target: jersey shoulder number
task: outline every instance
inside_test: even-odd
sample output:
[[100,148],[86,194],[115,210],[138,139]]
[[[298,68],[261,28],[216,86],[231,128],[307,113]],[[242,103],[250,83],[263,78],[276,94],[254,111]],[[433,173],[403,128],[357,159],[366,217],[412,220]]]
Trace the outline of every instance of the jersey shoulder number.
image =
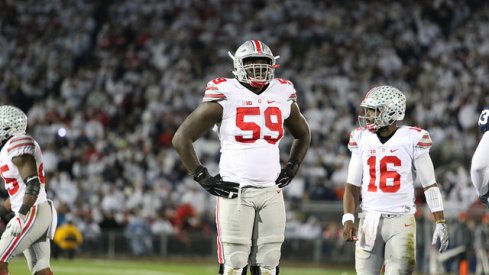
[[478,123],[481,133],[484,133],[489,130],[489,122],[488,124],[489,118],[489,106],[486,106],[482,112],[481,113],[479,117]]
[[223,85],[221,84],[228,82],[228,79],[224,78],[217,78],[213,80],[208,82],[206,87],[205,90],[205,94],[202,102],[219,101],[227,99],[223,90]]
[[414,136],[416,144],[415,146],[419,148],[429,149],[432,145],[432,141],[428,131],[418,127],[409,127],[408,129]]
[[292,82],[288,80],[280,78],[274,78],[277,84],[278,83],[282,93],[284,91],[289,94],[287,101],[293,101],[293,102],[297,101],[297,96],[296,91]]

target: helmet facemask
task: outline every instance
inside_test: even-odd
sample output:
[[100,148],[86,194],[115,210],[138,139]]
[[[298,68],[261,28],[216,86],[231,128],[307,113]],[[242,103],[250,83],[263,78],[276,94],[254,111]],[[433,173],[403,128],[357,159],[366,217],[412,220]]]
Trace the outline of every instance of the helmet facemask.
[[383,114],[383,106],[378,106],[380,107],[363,107],[364,111],[364,115],[363,116],[359,115],[358,117],[360,126],[365,128],[374,133],[381,128],[389,125],[395,122],[395,121],[389,122],[391,121],[385,121],[384,122],[382,112]]
[[273,79],[274,75],[274,69],[271,64],[273,63],[271,59],[265,58],[255,58],[251,57],[243,60],[243,64],[242,68],[246,74],[246,78],[241,81],[250,84],[250,86],[257,88],[261,88],[267,84]]
[[398,89],[390,86],[381,86],[373,88],[369,91],[360,106],[364,109],[364,115],[358,115],[360,126],[365,128],[372,132],[377,132],[380,128],[388,126],[404,118],[406,106],[406,98]]
[[234,68],[233,73],[239,82],[246,83],[255,88],[262,88],[274,78],[274,72],[280,65],[276,64],[276,60],[280,56],[273,56],[273,55],[269,47],[263,43],[257,40],[250,40],[241,45],[236,51],[235,56],[228,52],[229,56],[233,59]]

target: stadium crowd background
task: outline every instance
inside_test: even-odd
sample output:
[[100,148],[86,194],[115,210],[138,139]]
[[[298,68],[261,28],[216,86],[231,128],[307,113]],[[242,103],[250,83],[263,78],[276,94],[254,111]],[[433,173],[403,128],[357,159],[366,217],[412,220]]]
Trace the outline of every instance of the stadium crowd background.
[[[313,201],[340,201],[346,176],[349,153],[346,147],[350,131],[357,126],[358,106],[366,91],[374,85],[387,84],[400,88],[407,95],[408,107],[405,123],[427,129],[433,138],[432,156],[447,207],[460,209],[462,214],[471,207],[480,207],[468,173],[471,157],[479,138],[477,120],[482,107],[489,104],[489,5],[484,1],[368,1],[278,1],[192,0],[170,1],[148,0],[96,1],[58,0],[24,1],[0,1],[0,103],[18,106],[28,113],[29,121],[28,131],[42,146],[49,195],[56,203],[61,214],[72,213],[87,240],[105,230],[123,230],[134,222],[145,224],[155,235],[163,232],[177,234],[189,229],[213,234],[214,199],[187,176],[171,146],[172,135],[185,117],[202,99],[206,83],[216,77],[231,77],[232,62],[227,55],[248,39],[259,39],[269,45],[282,66],[275,75],[293,81],[298,92],[299,103],[310,124],[313,135],[311,148],[297,178],[285,191],[289,205],[288,236],[311,238],[323,236],[338,237],[340,217],[326,224],[297,211],[294,206]],[[219,141],[215,134],[208,134],[196,147],[203,163],[213,172],[217,171]],[[280,145],[286,149],[291,140],[289,135]]]

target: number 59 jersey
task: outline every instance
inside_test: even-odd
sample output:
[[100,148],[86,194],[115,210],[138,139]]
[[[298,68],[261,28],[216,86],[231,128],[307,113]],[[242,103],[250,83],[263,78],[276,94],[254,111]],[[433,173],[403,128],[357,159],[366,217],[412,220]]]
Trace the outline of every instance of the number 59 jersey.
[[9,139],[0,151],[0,172],[5,184],[5,188],[9,193],[12,210],[17,213],[22,204],[26,186],[17,168],[12,162],[12,158],[26,154],[31,155],[35,158],[39,178],[41,186],[35,206],[46,201],[45,183],[43,166],[42,161],[43,161],[40,147],[34,139],[28,135],[15,135]]
[[416,175],[414,164],[414,160],[423,154],[429,152],[432,142],[428,132],[422,129],[408,126],[401,126],[396,132],[387,142],[381,143],[377,135],[363,128],[357,128],[351,132],[348,148],[362,160],[362,170],[361,194],[362,200],[361,207],[363,211],[375,211],[383,213],[393,213],[414,214],[416,210],[414,200],[414,183]]
[[280,164],[279,143],[284,134],[284,120],[289,117],[291,110],[291,105],[296,99],[296,93],[293,85],[290,81],[282,79],[273,79],[261,94],[256,94],[249,90],[235,79],[217,78],[207,84],[203,102],[216,101],[223,107],[222,121],[214,128],[219,136],[221,148],[221,155],[219,165],[220,173],[224,180],[237,182],[244,186],[256,186],[260,187],[273,186],[281,168]]

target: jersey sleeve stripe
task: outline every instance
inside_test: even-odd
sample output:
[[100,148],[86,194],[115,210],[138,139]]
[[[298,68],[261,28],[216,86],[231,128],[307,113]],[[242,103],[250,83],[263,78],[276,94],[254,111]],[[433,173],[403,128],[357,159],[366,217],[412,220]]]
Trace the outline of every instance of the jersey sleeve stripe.
[[34,140],[30,137],[16,137],[18,138],[14,138],[10,141],[10,145],[11,144],[22,141],[30,141]]
[[225,95],[223,94],[205,94],[204,98],[225,98]]
[[205,90],[207,91],[210,90],[220,90],[216,87],[212,86],[208,87],[207,86]]
[[359,145],[355,142],[349,142],[348,145],[351,146],[356,146]]
[[294,93],[295,94],[291,94],[288,99],[290,100],[293,99],[293,100],[297,99],[297,95]]
[[7,150],[9,152],[10,152],[15,149],[19,147],[33,147],[35,146],[34,143],[30,142],[28,143],[24,143],[18,144],[14,146],[9,147]]
[[421,142],[421,141],[417,143],[417,146],[428,147],[428,146],[432,146],[432,143],[431,142],[427,143]]

